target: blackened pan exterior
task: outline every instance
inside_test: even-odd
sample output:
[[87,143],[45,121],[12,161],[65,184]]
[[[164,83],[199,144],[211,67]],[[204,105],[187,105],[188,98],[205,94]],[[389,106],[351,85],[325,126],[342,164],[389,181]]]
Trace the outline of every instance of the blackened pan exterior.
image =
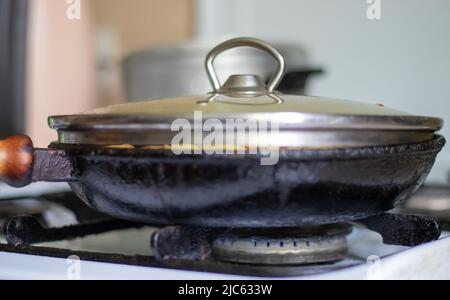
[[352,221],[390,210],[409,197],[422,183],[431,169],[437,154],[445,143],[444,138],[437,136],[434,140],[426,143],[379,147],[352,148],[329,150],[281,150],[279,163],[273,166],[261,166],[257,156],[219,155],[190,155],[176,156],[169,151],[146,151],[119,149],[93,150],[86,154],[86,148],[69,148],[78,169],[79,179],[71,184],[72,189],[87,203],[100,211],[119,218],[158,224],[182,224],[224,227],[274,227],[297,226]]

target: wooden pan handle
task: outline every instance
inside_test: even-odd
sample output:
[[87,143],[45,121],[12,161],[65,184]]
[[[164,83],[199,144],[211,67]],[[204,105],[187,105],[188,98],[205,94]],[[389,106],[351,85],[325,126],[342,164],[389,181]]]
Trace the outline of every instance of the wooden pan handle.
[[15,135],[17,136],[12,136],[0,141],[0,180],[14,187],[22,187],[29,184],[31,181],[31,174],[33,163],[33,145],[32,141],[28,136],[22,135]]

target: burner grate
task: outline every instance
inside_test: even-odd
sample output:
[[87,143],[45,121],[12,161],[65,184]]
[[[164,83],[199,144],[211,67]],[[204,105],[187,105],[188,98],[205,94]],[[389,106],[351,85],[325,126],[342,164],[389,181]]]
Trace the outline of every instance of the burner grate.
[[147,224],[137,223],[119,220],[110,220],[84,224],[67,226],[59,228],[45,228],[35,217],[29,216],[18,216],[7,221],[4,226],[4,231],[5,237],[8,243],[17,247],[20,247],[25,245],[56,241],[67,240],[84,237],[90,235],[98,234],[115,230],[134,228],[140,228],[148,225]]

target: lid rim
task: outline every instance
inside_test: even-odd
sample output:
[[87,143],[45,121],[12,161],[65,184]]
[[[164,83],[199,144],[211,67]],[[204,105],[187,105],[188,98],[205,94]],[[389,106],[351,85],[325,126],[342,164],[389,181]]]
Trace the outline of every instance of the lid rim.
[[[262,113],[249,113],[235,114],[233,118],[219,115],[209,117],[225,122],[228,119],[239,119],[261,121],[259,120],[272,121],[276,119],[282,119],[283,115],[297,116],[303,120],[300,122],[277,121],[280,129],[300,129],[311,130],[315,128],[322,130],[324,129],[343,130],[351,129],[358,130],[376,129],[382,130],[438,131],[443,128],[444,120],[440,118],[426,116],[406,115],[356,115],[334,114],[318,114],[294,112]],[[49,127],[56,130],[105,130],[112,129],[117,130],[121,129],[129,131],[130,129],[140,131],[150,129],[170,130],[171,123],[178,118],[174,116],[170,121],[166,118],[142,115],[123,115],[106,114],[102,115],[69,115],[49,116],[48,121]],[[186,118],[188,121],[193,122],[193,118]]]

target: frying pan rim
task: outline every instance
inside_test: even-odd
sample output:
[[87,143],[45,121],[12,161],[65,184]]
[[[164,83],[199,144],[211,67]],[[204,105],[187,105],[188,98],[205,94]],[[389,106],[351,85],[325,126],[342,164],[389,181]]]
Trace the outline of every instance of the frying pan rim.
[[[414,155],[429,152],[438,152],[442,149],[446,142],[445,137],[435,134],[432,140],[418,143],[380,146],[338,148],[326,149],[279,149],[279,158],[283,160],[330,159],[354,159],[377,158],[383,156]],[[116,157],[135,159],[167,159],[170,161],[176,161],[195,160],[195,162],[204,161],[210,162],[213,161],[223,162],[223,160],[227,161],[258,160],[262,157],[267,156],[260,153],[256,154],[197,154],[183,154],[179,155],[175,154],[170,150],[156,150],[129,148],[107,148],[94,145],[82,145],[62,144],[55,142],[48,147],[52,150],[63,150],[72,155],[86,157],[103,157],[106,159]]]

